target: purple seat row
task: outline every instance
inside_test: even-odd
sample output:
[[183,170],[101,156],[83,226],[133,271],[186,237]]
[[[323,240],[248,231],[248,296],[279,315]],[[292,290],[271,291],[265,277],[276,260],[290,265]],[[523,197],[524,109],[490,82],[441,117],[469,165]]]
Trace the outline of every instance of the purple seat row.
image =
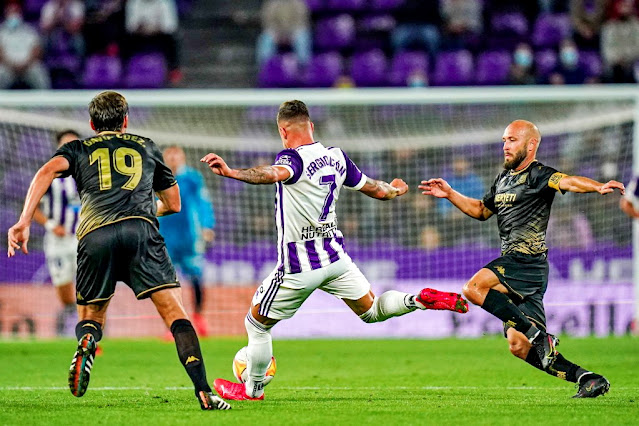
[[163,55],[159,53],[146,53],[133,56],[124,67],[120,58],[111,56],[101,55],[95,55],[91,56],[86,60],[84,73],[82,81],[82,85],[87,88],[103,89],[123,87],[132,88],[160,88],[165,87],[167,76],[167,66],[166,61]]

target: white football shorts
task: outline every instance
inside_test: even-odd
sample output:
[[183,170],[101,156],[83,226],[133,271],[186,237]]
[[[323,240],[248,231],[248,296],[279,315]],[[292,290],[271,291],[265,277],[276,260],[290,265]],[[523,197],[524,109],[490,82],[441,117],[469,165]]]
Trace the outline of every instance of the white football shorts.
[[67,235],[63,237],[59,237],[50,232],[46,232],[44,239],[44,250],[48,268],[52,283],[56,286],[63,285],[74,281],[77,268],[77,250],[78,242],[75,235]]
[[252,301],[252,305],[260,304],[259,314],[269,318],[279,320],[291,318],[297,311],[308,297],[318,288],[340,299],[358,300],[367,294],[371,288],[370,283],[350,258],[343,258],[325,267],[310,271],[292,274],[286,273],[278,267],[264,280],[255,293]]

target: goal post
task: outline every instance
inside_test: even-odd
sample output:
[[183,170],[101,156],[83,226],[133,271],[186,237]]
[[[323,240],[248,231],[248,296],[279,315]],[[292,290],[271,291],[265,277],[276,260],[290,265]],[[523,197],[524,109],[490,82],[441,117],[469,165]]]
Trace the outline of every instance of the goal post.
[[[185,150],[189,164],[202,172],[213,198],[217,221],[215,243],[207,249],[205,279],[210,296],[205,310],[215,334],[243,334],[242,320],[253,290],[275,265],[272,188],[247,185],[215,176],[197,162],[206,152],[219,152],[233,168],[269,163],[282,147],[274,120],[280,102],[298,98],[307,104],[316,127],[316,137],[326,145],[340,146],[370,176],[388,181],[401,177],[412,187],[408,195],[384,204],[350,191],[343,191],[338,202],[338,225],[345,235],[346,249],[370,280],[376,293],[392,288],[414,291],[426,286],[458,291],[471,275],[500,253],[496,221],[477,222],[459,213],[446,202],[420,195],[417,186],[422,179],[442,176],[467,195],[480,198],[502,166],[501,135],[510,121],[521,118],[537,123],[543,137],[537,159],[568,174],[581,174],[600,180],[616,179],[627,183],[639,170],[639,89],[636,85],[567,87],[286,90],[198,90],[122,91],[130,105],[130,132],[150,137],[162,147],[178,144]],[[629,330],[632,318],[639,318],[639,228],[618,209],[618,195],[568,194],[556,196],[548,233],[551,276],[546,300],[550,326],[557,331],[579,335],[623,334]],[[52,135],[63,128],[75,128],[84,136],[90,136],[87,105],[96,91],[0,91],[0,197],[5,201],[0,209],[0,222],[5,230],[17,218],[32,175],[54,151]],[[0,260],[0,336],[10,336],[13,325],[29,317],[40,336],[48,336],[55,306],[41,249],[42,229],[33,224],[32,255]],[[339,301],[315,294],[290,323],[276,327],[275,335],[286,337],[319,336],[409,336],[420,315],[410,315],[368,328]],[[473,336],[499,332],[500,323],[475,309],[463,317],[438,312],[428,316],[434,320],[423,332],[425,337],[458,335]],[[109,309],[112,335],[128,335],[130,322],[147,317],[155,326],[141,334],[160,334],[161,323],[147,304],[137,304],[123,287]]]

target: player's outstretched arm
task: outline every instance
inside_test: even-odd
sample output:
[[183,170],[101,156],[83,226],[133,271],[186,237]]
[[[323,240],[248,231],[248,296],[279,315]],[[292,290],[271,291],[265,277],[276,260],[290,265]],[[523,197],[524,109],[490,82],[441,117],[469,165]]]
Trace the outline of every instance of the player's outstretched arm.
[[69,163],[67,159],[61,156],[56,156],[50,160],[38,170],[31,183],[26,198],[22,213],[18,222],[8,230],[8,257],[14,257],[16,249],[21,249],[23,253],[28,254],[27,244],[29,239],[29,228],[34,214],[42,198],[50,186],[53,180],[69,168]]
[[218,175],[231,178],[252,184],[270,184],[286,180],[292,175],[286,167],[272,166],[261,166],[245,169],[231,169],[222,158],[216,154],[209,153],[199,161],[207,163],[212,172]]
[[159,198],[156,203],[157,208],[156,215],[157,217],[165,216],[176,213],[179,213],[181,210],[181,201],[178,184],[176,184],[163,191],[157,191],[156,194]]
[[364,185],[359,191],[367,195],[367,196],[381,200],[389,200],[405,194],[409,188],[407,184],[402,179],[396,178],[390,184],[384,181],[377,180],[367,177],[366,182]]
[[485,207],[482,201],[474,198],[468,197],[454,190],[444,179],[438,178],[434,178],[426,181],[422,181],[418,188],[422,190],[422,194],[429,195],[439,198],[446,198],[462,212],[471,217],[482,221],[487,220],[494,212]]
[[620,191],[622,195],[626,192],[623,183],[612,180],[606,183],[605,184],[583,176],[564,176],[559,182],[559,187],[562,191],[566,191],[579,193],[598,192],[603,195],[603,194],[612,193],[616,188]]
[[622,211],[632,218],[639,218],[639,211],[636,210],[630,201],[625,198],[621,198],[620,201],[620,207]]

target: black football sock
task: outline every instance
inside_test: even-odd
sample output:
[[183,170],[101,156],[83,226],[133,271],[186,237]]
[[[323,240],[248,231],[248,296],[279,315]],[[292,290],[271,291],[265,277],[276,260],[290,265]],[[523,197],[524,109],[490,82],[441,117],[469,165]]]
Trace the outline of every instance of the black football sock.
[[196,394],[200,391],[212,392],[207,380],[205,368],[197,335],[190,321],[186,319],[178,319],[171,324],[171,333],[173,334],[179,359],[193,383],[195,388]]
[[190,281],[193,287],[194,292],[195,306],[195,312],[200,313],[202,310],[203,299],[203,295],[201,283],[200,278],[196,276],[192,276]]
[[531,347],[525,360],[527,363],[538,369],[543,371],[543,369],[541,361],[538,353],[535,349]]
[[579,377],[583,374],[588,372],[588,371],[573,363],[569,361],[565,358],[558,352],[556,359],[552,365],[548,368],[547,373],[569,382],[576,383]]
[[79,341],[86,333],[91,334],[94,338],[96,342],[100,341],[102,337],[102,326],[98,322],[91,320],[83,320],[78,322],[75,329],[76,336]]
[[516,330],[522,332],[531,341],[537,334],[539,330],[534,325],[510,299],[507,295],[490,288],[481,307],[485,310],[503,321],[507,325],[512,327]]

